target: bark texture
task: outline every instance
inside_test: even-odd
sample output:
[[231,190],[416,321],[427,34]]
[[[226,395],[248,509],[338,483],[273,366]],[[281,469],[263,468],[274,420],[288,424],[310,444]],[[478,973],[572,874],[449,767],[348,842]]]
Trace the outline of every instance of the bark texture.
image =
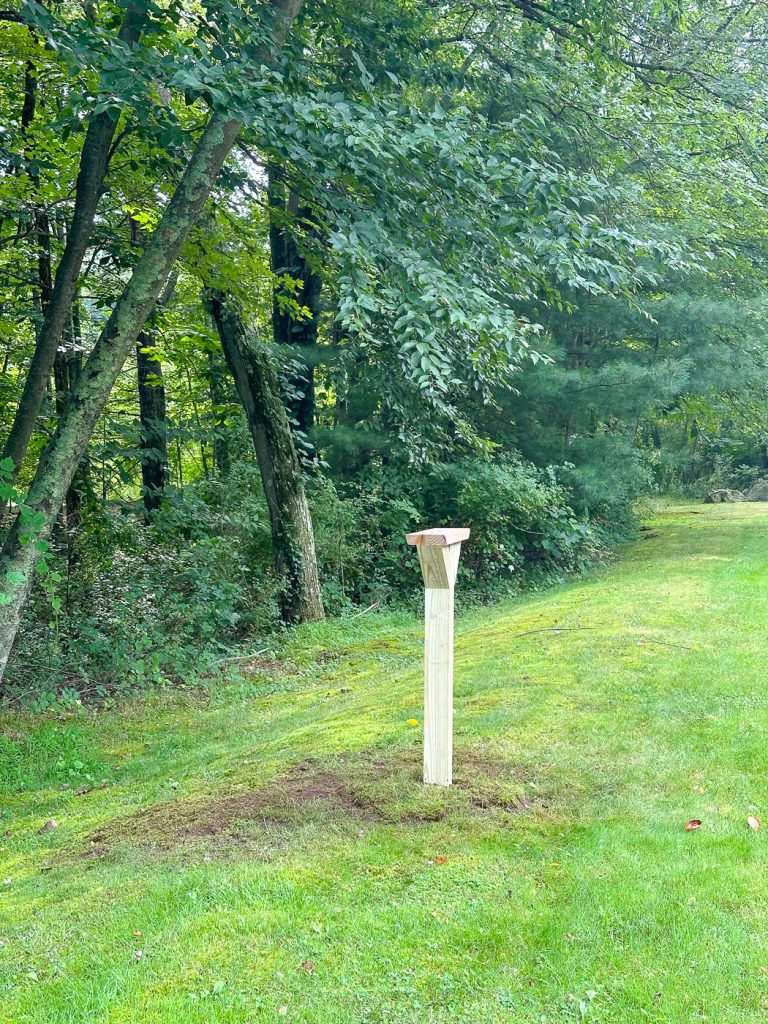
[[[33,519],[34,531],[18,517],[8,535],[0,555],[0,682],[4,673],[17,632],[22,610],[29,594],[38,557],[37,542],[48,538],[77,466],[85,452],[94,427],[120,371],[154,307],[181,248],[209,196],[214,183],[243,124],[219,110],[213,114],[158,225],[151,236],[85,366],[51,442],[42,457],[25,503]],[[271,0],[270,11],[273,19],[272,36],[275,49],[280,48],[304,0]],[[264,52],[265,61],[273,54]]]
[[166,411],[166,397],[161,363],[152,353],[154,339],[143,331],[139,336],[137,346],[138,389],[140,410],[141,434],[140,448],[141,454],[141,471],[145,512],[150,513],[161,506],[162,494],[169,477]]
[[[16,414],[0,458],[12,458],[17,473],[21,467],[38,418],[58,348],[67,326],[84,257],[88,246],[109,160],[110,148],[117,124],[107,113],[101,113],[91,121],[84,141],[76,187],[74,211],[65,246],[50,292],[29,370]],[[146,4],[136,3],[128,6],[118,38],[129,47],[139,39],[147,18]],[[39,237],[48,231],[47,218],[45,224],[37,228]]]
[[207,290],[205,299],[218,331],[225,357],[247,416],[270,516],[275,570],[283,584],[280,597],[280,611],[285,622],[315,621],[324,618],[318,575],[312,522],[303,482],[301,467],[291,433],[289,418],[281,398],[277,375],[265,349],[248,330],[233,302],[220,291]]
[[277,345],[297,346],[297,357],[303,364],[301,372],[290,383],[297,396],[290,399],[289,406],[300,430],[308,435],[314,426],[315,404],[314,376],[322,279],[312,268],[297,243],[295,225],[301,222],[312,224],[312,210],[302,205],[298,194],[282,185],[279,170],[271,163],[268,168],[270,219],[270,255],[272,272],[277,278],[285,274],[302,283],[293,298],[310,312],[310,317],[296,320],[280,301],[283,290],[279,282],[274,286],[272,315],[274,340]]

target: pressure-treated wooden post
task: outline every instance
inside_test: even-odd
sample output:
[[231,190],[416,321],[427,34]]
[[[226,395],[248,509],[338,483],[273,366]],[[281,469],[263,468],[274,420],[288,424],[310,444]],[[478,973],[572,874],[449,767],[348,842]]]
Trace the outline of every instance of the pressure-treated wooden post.
[[424,783],[448,786],[452,785],[453,673],[454,590],[462,542],[469,537],[470,531],[464,528],[437,528],[407,534],[407,543],[417,546],[425,589],[424,740]]

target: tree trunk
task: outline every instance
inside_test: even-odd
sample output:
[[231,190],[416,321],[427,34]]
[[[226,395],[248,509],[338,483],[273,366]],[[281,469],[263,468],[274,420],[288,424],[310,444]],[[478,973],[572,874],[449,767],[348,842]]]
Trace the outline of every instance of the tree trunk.
[[285,274],[301,282],[297,293],[291,297],[312,314],[307,319],[295,319],[280,299],[287,297],[283,287],[277,280],[273,288],[272,320],[274,341],[277,345],[298,347],[297,355],[303,364],[302,371],[289,382],[296,395],[289,398],[289,408],[299,428],[305,435],[309,435],[314,424],[315,404],[314,377],[322,279],[310,266],[298,247],[293,223],[312,220],[311,209],[302,206],[296,193],[286,188],[281,181],[278,168],[272,162],[268,166],[270,225],[269,229],[271,269],[276,279]]
[[161,363],[151,352],[154,346],[154,339],[143,331],[139,336],[137,346],[138,389],[142,435],[140,443],[141,456],[142,494],[146,515],[160,507],[163,492],[168,480],[168,454],[167,441],[166,398]]
[[[109,114],[105,112],[96,116],[89,125],[82,151],[76,187],[74,211],[65,246],[55,277],[18,408],[0,458],[12,458],[17,473],[21,467],[40,412],[57,351],[68,322],[82,264],[90,239],[96,211],[106,173],[112,141],[117,124]],[[129,47],[138,40],[148,17],[146,3],[132,3],[127,9],[118,38]]]
[[[41,460],[25,504],[29,511],[16,519],[0,555],[0,682],[4,673],[19,625],[21,613],[30,591],[40,544],[46,541],[76,468],[87,447],[92,431],[121,369],[154,306],[184,242],[207,201],[216,178],[243,124],[220,110],[213,114],[184,172],[182,179],[146,246],[88,360],[52,440]],[[271,0],[272,38],[275,48],[280,48],[304,0]],[[264,63],[272,55],[265,46]]]
[[[68,403],[70,394],[76,386],[82,369],[82,351],[78,299],[73,304],[71,318],[64,335],[63,342],[56,354],[54,366],[54,384],[56,412],[61,417]],[[89,485],[87,465],[82,459],[66,494],[60,514],[60,521],[66,544],[67,566],[65,595],[63,607],[66,615],[70,613],[69,584],[78,562],[77,540],[82,522],[82,510],[85,496]]]
[[210,399],[213,410],[213,441],[212,445],[214,470],[219,477],[226,477],[230,471],[231,461],[228,438],[221,411],[229,401],[224,384],[224,375],[228,372],[220,353],[208,351],[208,379]]
[[[140,458],[145,522],[149,522],[149,514],[161,507],[162,493],[170,478],[170,469],[168,459],[166,405],[166,396],[161,362],[152,354],[156,341],[156,323],[152,332],[146,329],[138,336],[136,353],[141,431],[140,446]],[[178,274],[174,272],[170,277],[159,298],[152,321],[156,321],[156,313],[170,302],[177,283]],[[131,217],[131,243],[139,248],[144,246],[145,238],[138,222]]]
[[[77,385],[82,370],[83,362],[78,304],[77,298],[73,305],[71,317],[54,362],[54,381],[56,412],[58,417],[62,416],[68,403],[70,395]],[[80,466],[66,495],[64,512],[66,517],[67,536],[70,542],[79,527],[83,492],[87,489],[87,481],[83,466]]]
[[7,537],[0,558],[0,679],[4,673],[39,556],[39,544],[47,539],[76,468],[87,447],[92,431],[112,388],[142,328],[154,308],[163,285],[190,230],[206,202],[214,182],[242,125],[219,111],[213,115],[198,144],[175,193],[137,263],[80,376],[52,440],[43,455],[25,504],[30,511],[23,522],[18,517]]
[[233,303],[219,291],[207,290],[205,299],[218,331],[224,353],[247,416],[270,516],[275,570],[282,583],[280,598],[281,616],[288,622],[320,620],[324,614],[319,584],[312,523],[303,483],[302,471],[291,433],[289,419],[281,398],[277,376],[266,351],[248,331]]

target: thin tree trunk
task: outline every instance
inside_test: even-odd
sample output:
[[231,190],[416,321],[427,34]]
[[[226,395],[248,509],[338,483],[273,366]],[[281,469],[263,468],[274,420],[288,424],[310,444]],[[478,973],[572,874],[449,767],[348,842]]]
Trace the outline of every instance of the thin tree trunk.
[[142,434],[140,444],[141,455],[142,495],[145,511],[147,515],[161,506],[162,494],[168,480],[168,455],[167,440],[166,399],[161,362],[150,353],[154,346],[154,339],[143,331],[139,336],[137,344],[138,389]]
[[[54,381],[56,413],[61,417],[68,403],[70,394],[76,386],[82,369],[82,352],[78,302],[77,298],[73,305],[71,319],[54,363]],[[78,560],[76,543],[82,520],[83,497],[88,487],[87,470],[81,460],[69,487],[60,513],[62,528],[66,540],[67,568],[64,607],[65,614],[69,614],[70,582]]]
[[4,673],[39,556],[38,543],[46,541],[75,471],[114,384],[142,328],[153,309],[163,285],[188,234],[208,198],[211,189],[242,125],[219,111],[213,115],[160,222],[150,239],[88,360],[52,440],[43,455],[25,504],[31,510],[23,524],[18,517],[7,537],[0,558],[0,679]]
[[[142,328],[153,309],[180,250],[206,202],[215,181],[243,124],[220,110],[213,114],[186,168],[183,177],[136,266],[90,356],[52,440],[41,459],[25,504],[28,511],[23,521],[18,516],[0,553],[0,682],[5,670],[19,625],[21,613],[30,592],[40,544],[46,541],[76,468],[112,388]],[[276,48],[280,48],[304,0],[271,0],[272,38]],[[265,48],[265,62],[272,54]]]
[[315,408],[315,368],[322,279],[310,266],[298,247],[292,222],[311,221],[312,213],[309,208],[301,206],[299,197],[281,182],[279,169],[272,162],[268,166],[270,225],[269,229],[271,269],[276,279],[285,274],[302,283],[293,299],[310,311],[310,317],[296,320],[281,298],[285,298],[284,289],[277,280],[273,290],[272,318],[274,342],[278,345],[298,347],[297,355],[303,364],[301,371],[290,383],[297,396],[289,399],[289,409],[303,434],[309,435],[314,424]]
[[[44,314],[35,349],[17,411],[0,458],[12,458],[17,473],[21,467],[38,418],[57,351],[68,322],[82,264],[91,235],[96,211],[108,165],[111,145],[117,123],[107,112],[98,115],[90,122],[82,150],[77,181],[73,216],[67,235],[67,242],[55,275],[49,302]],[[148,17],[146,3],[132,3],[127,9],[118,37],[125,45],[130,46],[138,40]]]
[[219,477],[225,477],[229,472],[231,462],[230,455],[228,437],[219,412],[228,402],[228,398],[224,385],[223,377],[227,371],[220,354],[213,351],[208,351],[208,379],[210,399],[213,410],[213,444],[212,442],[214,470]]
[[[144,329],[139,335],[136,348],[139,405],[141,426],[140,455],[145,522],[149,522],[149,514],[161,507],[162,493],[170,478],[167,438],[166,395],[161,362],[150,353],[156,344],[156,324],[151,331]],[[174,272],[170,277],[159,298],[152,321],[156,320],[156,313],[170,302],[177,283],[178,274]],[[138,221],[131,217],[131,240],[133,245],[142,248],[146,242]]]
[[304,487],[301,467],[291,433],[289,418],[281,398],[277,375],[266,351],[248,331],[232,301],[219,291],[207,290],[205,299],[218,331],[224,353],[247,416],[270,516],[275,569],[282,586],[279,602],[284,621],[315,621],[323,618],[324,614],[319,584],[312,522]]

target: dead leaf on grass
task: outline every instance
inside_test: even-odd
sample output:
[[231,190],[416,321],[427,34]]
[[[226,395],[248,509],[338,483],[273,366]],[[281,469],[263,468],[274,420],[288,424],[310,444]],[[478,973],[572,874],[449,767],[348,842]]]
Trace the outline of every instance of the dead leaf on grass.
[[698,819],[692,819],[685,823],[684,829],[690,831],[699,829],[702,825],[702,821]]

